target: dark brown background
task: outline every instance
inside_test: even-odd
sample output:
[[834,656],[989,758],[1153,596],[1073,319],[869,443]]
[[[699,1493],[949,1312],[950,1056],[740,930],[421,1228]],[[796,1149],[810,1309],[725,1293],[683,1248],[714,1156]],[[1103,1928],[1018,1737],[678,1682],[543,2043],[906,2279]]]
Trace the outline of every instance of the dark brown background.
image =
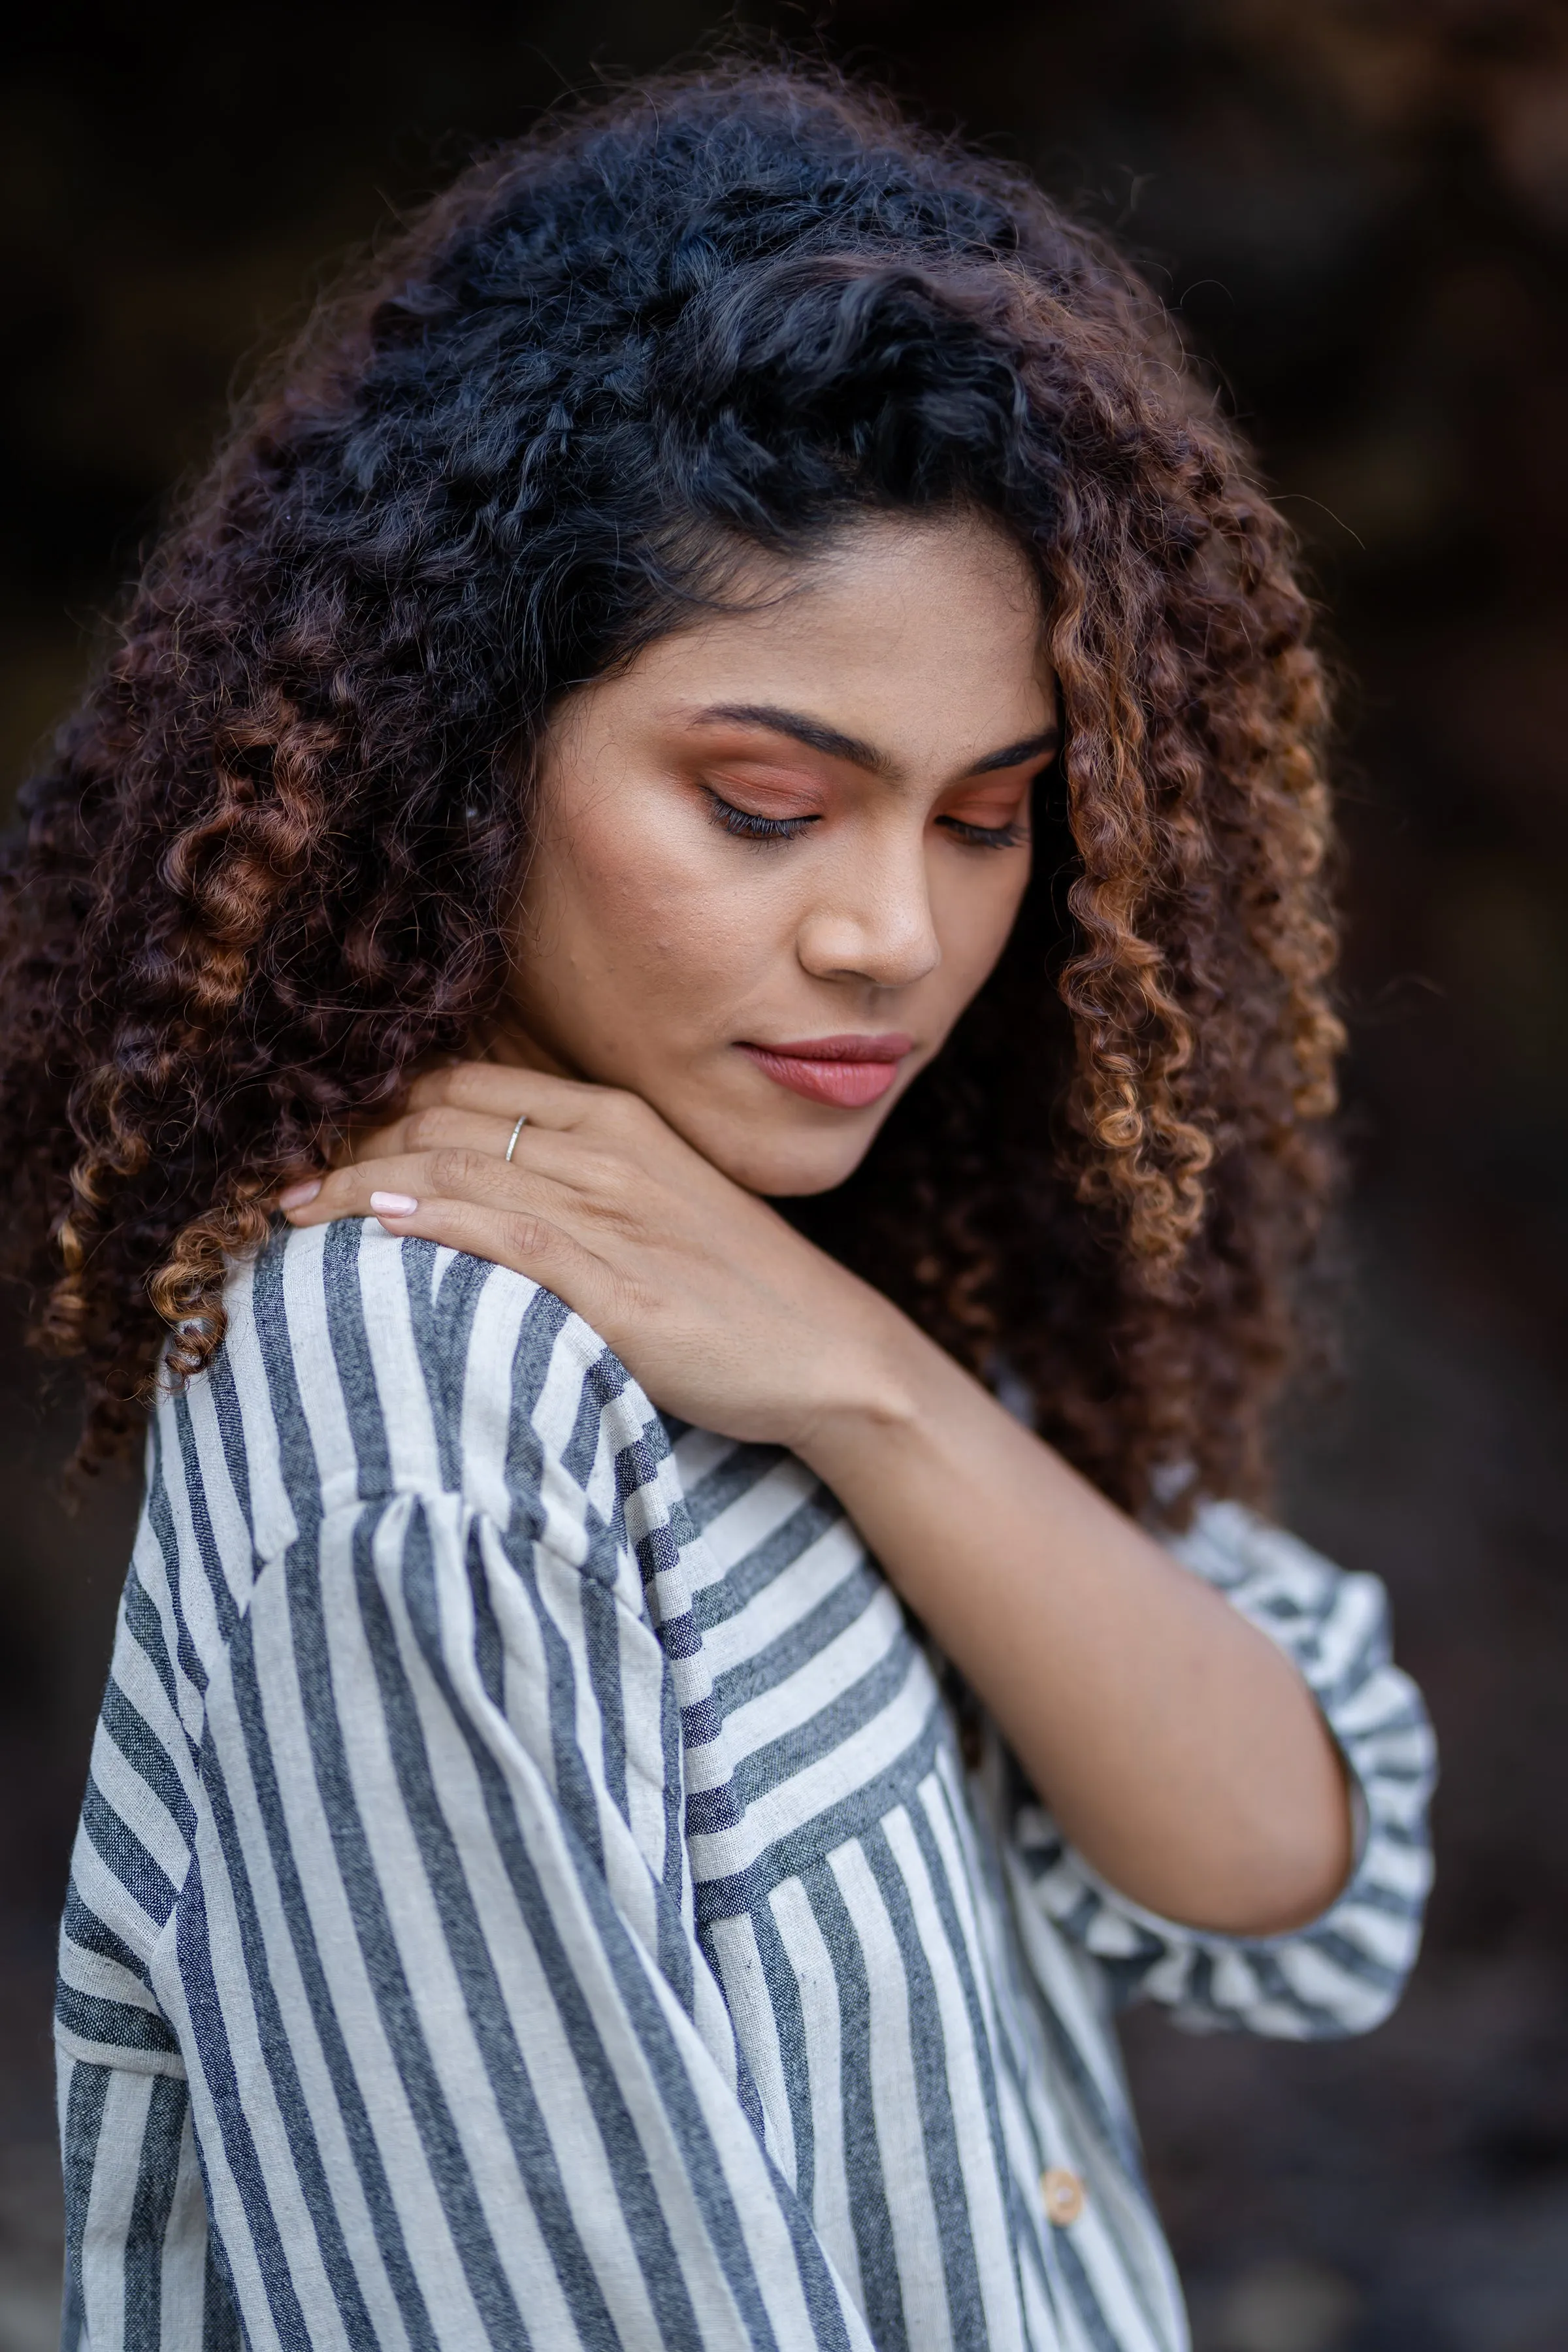
[[[1220,377],[1300,530],[1347,683],[1341,804],[1352,854],[1350,1129],[1359,1174],[1347,1386],[1294,1436],[1289,1499],[1301,1532],[1393,1585],[1405,1656],[1428,1689],[1445,1749],[1438,1893],[1426,1957],[1401,2014],[1371,2042],[1321,2051],[1186,2040],[1140,2016],[1127,2034],[1158,2191],[1189,2282],[1200,2346],[1226,2352],[1560,2352],[1568,2342],[1568,1476],[1559,1439],[1568,1126],[1568,690],[1562,629],[1568,596],[1568,13],[1544,0],[973,0],[960,8],[847,0],[835,10],[742,9],[741,22],[826,47],[1009,155],[1131,242]],[[643,70],[689,52],[721,19],[700,0],[492,7],[449,0],[441,7],[45,10],[0,68],[0,312],[11,340],[0,379],[0,760],[7,790],[72,696],[96,625],[181,470],[201,459],[237,368],[297,315],[333,259],[488,139],[608,68]],[[68,1429],[33,1360],[6,1347],[0,1381],[0,2352],[41,2352],[54,2334],[56,2208],[45,2032],[52,1933],[135,1497],[110,1486],[68,1517],[51,1483]]]

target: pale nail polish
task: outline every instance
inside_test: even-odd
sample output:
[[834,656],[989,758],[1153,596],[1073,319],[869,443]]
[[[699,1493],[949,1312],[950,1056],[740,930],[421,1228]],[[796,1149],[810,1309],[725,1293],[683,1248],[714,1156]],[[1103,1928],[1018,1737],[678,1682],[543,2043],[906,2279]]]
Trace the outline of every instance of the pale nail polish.
[[404,1218],[416,1213],[419,1203],[416,1198],[400,1192],[374,1192],[370,1197],[370,1208],[376,1215]]
[[303,1207],[315,1199],[321,1190],[321,1180],[310,1179],[298,1181],[283,1190],[278,1197],[278,1206],[285,1212]]

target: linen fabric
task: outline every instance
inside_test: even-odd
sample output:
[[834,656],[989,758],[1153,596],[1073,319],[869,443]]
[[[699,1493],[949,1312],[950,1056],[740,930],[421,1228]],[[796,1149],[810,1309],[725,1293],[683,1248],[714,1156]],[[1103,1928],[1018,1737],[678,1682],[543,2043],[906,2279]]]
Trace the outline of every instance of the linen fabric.
[[229,1286],[230,1334],[212,1370],[161,1402],[63,1925],[57,2032],[68,2209],[67,2352],[216,2352],[236,2345],[448,2352],[854,2347],[854,2352],[1176,2352],[1187,2342],[1177,2283],[1144,2183],[1113,2037],[1114,2005],[1149,1993],[1190,2024],[1304,2038],[1365,2030],[1388,2012],[1413,1962],[1426,1885],[1431,1738],[1414,1686],[1389,1661],[1384,1596],[1233,1505],[1206,1507],[1174,1549],[1288,1650],[1320,1698],[1357,1789],[1363,1833],[1352,1881],[1323,1919],[1266,1942],[1203,1934],[1153,1917],[1110,1889],[1066,1844],[993,1735],[968,1769],[936,1664],[836,1500],[789,1454],[666,1423],[604,1343],[553,1296],[508,1271],[355,1222],[279,1234]]

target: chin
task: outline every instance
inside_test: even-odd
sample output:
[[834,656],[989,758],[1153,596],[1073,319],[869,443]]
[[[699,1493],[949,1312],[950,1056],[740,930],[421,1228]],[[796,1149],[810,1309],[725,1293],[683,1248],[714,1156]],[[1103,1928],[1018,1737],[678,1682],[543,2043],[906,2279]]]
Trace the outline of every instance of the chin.
[[765,1198],[800,1198],[829,1192],[847,1180],[866,1155],[879,1122],[837,1136],[816,1133],[738,1138],[731,1134],[712,1147],[698,1144],[721,1171],[749,1191]]

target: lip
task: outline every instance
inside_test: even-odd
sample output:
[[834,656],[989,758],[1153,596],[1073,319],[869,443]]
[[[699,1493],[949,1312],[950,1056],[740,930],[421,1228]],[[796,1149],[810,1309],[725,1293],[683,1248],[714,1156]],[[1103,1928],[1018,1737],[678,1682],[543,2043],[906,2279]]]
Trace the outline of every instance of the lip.
[[846,1034],[766,1045],[746,1040],[739,1046],[773,1081],[808,1099],[843,1108],[863,1108],[884,1096],[896,1081],[899,1065],[913,1050],[914,1040],[903,1033]]

